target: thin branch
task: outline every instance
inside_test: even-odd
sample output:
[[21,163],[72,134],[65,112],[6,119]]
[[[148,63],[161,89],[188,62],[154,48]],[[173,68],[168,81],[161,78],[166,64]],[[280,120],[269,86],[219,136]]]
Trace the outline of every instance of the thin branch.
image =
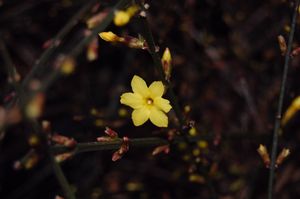
[[[91,30],[91,33],[80,41],[72,50],[67,56],[70,57],[74,58],[78,56],[84,49],[88,43],[90,43],[97,35],[98,37],[98,33],[104,31],[111,23],[114,17],[114,15],[115,11],[120,9],[130,2],[130,0],[120,0],[110,11],[107,15],[98,26]],[[59,70],[51,70],[53,71],[49,74],[47,79],[43,82],[39,91],[45,91],[61,74]]]
[[[58,145],[52,146],[52,150],[55,154],[59,153],[72,152],[76,154],[84,152],[98,151],[109,150],[115,150],[119,149],[122,143],[122,139],[119,138],[114,140],[102,142],[93,142],[81,143],[77,144],[75,148],[73,149],[64,146]],[[157,137],[150,137],[146,138],[137,138],[129,139],[129,144],[130,148],[135,147],[153,147],[165,145],[169,144],[169,141],[165,139]],[[206,136],[191,136],[187,139],[191,142],[196,142],[202,139],[207,139],[210,137]],[[172,144],[176,144],[185,141],[183,137],[175,137],[173,142],[172,143]]]
[[61,42],[64,38],[78,22],[81,17],[87,12],[96,1],[97,0],[92,0],[89,2],[74,15],[70,20],[58,33],[51,41],[50,46],[44,51],[40,57],[36,62],[32,69],[22,82],[22,87],[25,88],[25,87],[29,82],[37,71],[45,65],[49,60],[51,56],[60,45]]
[[14,80],[14,76],[16,75],[16,70],[13,63],[11,58],[2,40],[0,38],[0,50],[2,55],[9,75],[12,80],[13,84],[14,87],[19,97],[19,104],[21,108],[22,112],[21,110],[22,115],[31,126],[34,132],[40,136],[45,144],[47,151],[49,157],[55,174],[60,184],[66,195],[66,198],[71,199],[75,199],[75,195],[71,189],[69,184],[61,169],[60,165],[55,160],[54,156],[50,150],[50,148],[47,143],[47,139],[45,134],[41,133],[40,127],[37,121],[32,119],[26,118],[26,115],[24,111],[25,107],[24,100],[24,94],[22,91],[18,82]]
[[[28,120],[32,126],[34,132],[40,135],[43,143],[44,143],[47,150],[47,154],[50,159],[53,169],[57,179],[65,194],[65,197],[69,199],[74,199],[76,198],[74,193],[70,186],[70,185],[61,168],[57,161],[56,161],[53,153],[50,147],[47,142],[47,138],[45,134],[41,133],[41,128],[36,120]],[[70,30],[77,22],[79,18],[85,11],[89,9],[93,1],[90,4],[82,9],[78,15],[75,15],[67,25],[67,27],[64,27],[52,42],[51,46],[45,52],[42,56],[40,60],[27,77],[23,82],[23,89],[29,81],[37,70],[44,64],[48,62],[49,58],[56,48],[57,44],[55,44],[61,40]],[[120,0],[112,10],[106,17],[99,26],[92,30],[92,34],[88,36],[84,39],[71,51],[70,56],[77,56],[83,49],[96,35],[107,27],[111,22],[114,16],[114,11],[124,6],[129,0]],[[50,75],[48,81],[46,81],[46,85],[42,85],[42,90],[44,90],[61,74],[56,71],[58,70],[54,70]],[[30,97],[34,96],[35,92],[29,97],[22,94],[24,92],[20,92],[19,100],[25,102],[20,104],[21,109],[24,110],[27,100],[30,100]],[[26,118],[26,114],[22,110],[22,115]]]
[[269,176],[268,187],[268,199],[272,199],[273,197],[273,189],[275,170],[275,164],[277,152],[278,139],[278,135],[280,130],[280,124],[282,116],[283,103],[284,99],[286,85],[289,66],[290,58],[292,47],[295,29],[296,25],[296,21],[298,14],[299,4],[300,0],[296,0],[296,3],[294,9],[293,18],[291,24],[291,30],[289,36],[288,44],[288,48],[286,54],[285,53],[284,69],[283,73],[281,86],[280,91],[278,106],[277,113],[274,126],[273,138],[272,142],[271,161]]
[[[75,148],[71,148],[61,145],[57,145],[51,146],[51,149],[54,154],[58,154],[68,152],[72,152],[75,154],[86,152],[97,151],[114,150],[119,149],[122,143],[122,139],[116,139],[111,141],[101,142],[94,142],[78,143]],[[170,144],[169,140],[158,137],[149,137],[147,138],[133,138],[129,139],[130,148],[143,148],[160,146]],[[230,141],[238,141],[242,139],[249,140],[265,140],[267,136],[263,135],[258,136],[251,132],[246,134],[235,133],[222,137],[223,140]],[[201,140],[206,140],[206,141],[215,139],[214,134],[206,134],[208,135],[190,136],[185,136],[186,140],[183,136],[175,136],[171,144],[177,144],[182,142],[186,142],[187,138],[188,142],[195,143]]]

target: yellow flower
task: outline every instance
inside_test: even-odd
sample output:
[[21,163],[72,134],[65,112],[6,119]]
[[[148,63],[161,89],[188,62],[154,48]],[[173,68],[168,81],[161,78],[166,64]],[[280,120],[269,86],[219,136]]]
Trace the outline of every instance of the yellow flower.
[[135,75],[131,81],[131,85],[133,93],[130,92],[122,94],[120,102],[123,104],[127,105],[134,109],[132,113],[132,119],[135,126],[139,126],[145,123],[149,119],[155,125],[159,127],[168,127],[168,118],[166,114],[171,110],[171,106],[169,101],[161,97],[164,93],[164,84],[160,81],[155,81],[148,87],[145,81],[139,76]]

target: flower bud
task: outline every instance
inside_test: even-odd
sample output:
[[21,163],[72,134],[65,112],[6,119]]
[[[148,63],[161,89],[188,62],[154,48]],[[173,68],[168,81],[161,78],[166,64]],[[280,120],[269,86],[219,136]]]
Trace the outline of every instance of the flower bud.
[[131,16],[125,11],[116,11],[115,13],[114,20],[113,20],[115,25],[118,26],[123,26],[127,24],[130,20]]
[[164,52],[161,60],[163,68],[165,74],[165,78],[168,82],[170,80],[172,68],[171,64],[172,60],[171,54],[169,50],[169,48],[166,48]]
[[45,96],[44,94],[40,92],[41,93],[37,93],[29,102],[26,106],[25,113],[26,111],[26,116],[29,118],[35,118],[39,117],[42,113],[45,100]]
[[99,33],[99,35],[104,41],[111,42],[118,42],[124,40],[123,38],[119,37],[115,34],[113,32],[109,31],[110,32],[103,32]]
[[279,35],[278,37],[278,41],[282,56],[283,55],[285,55],[287,50],[287,45],[285,39],[282,35]]
[[266,167],[269,167],[270,163],[270,158],[267,150],[265,146],[261,144],[260,144],[258,149],[257,150],[257,151],[261,157]]
[[280,154],[279,154],[276,160],[276,166],[280,166],[278,165],[282,164],[283,161],[289,156],[290,152],[290,150],[286,148],[282,149],[282,150]]
[[298,110],[299,112],[300,106],[300,96],[298,96],[298,97],[294,99],[292,103],[288,108],[284,114],[283,118],[281,122],[282,125],[286,125],[286,124],[297,112]]
[[168,154],[170,151],[169,145],[162,145],[164,146],[159,146],[154,149],[152,153],[152,155],[156,155],[163,152],[163,153]]

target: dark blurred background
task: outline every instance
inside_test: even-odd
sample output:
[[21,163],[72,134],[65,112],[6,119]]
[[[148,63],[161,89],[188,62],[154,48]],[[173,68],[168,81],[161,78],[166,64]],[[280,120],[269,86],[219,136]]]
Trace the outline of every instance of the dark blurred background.
[[[130,149],[120,161],[111,162],[112,151],[91,152],[77,155],[62,164],[62,168],[79,198],[139,198],[143,199],[152,198],[192,198],[253,199],[266,198],[268,172],[256,151],[260,143],[270,146],[283,66],[283,57],[278,47],[277,36],[282,35],[287,39],[290,29],[293,1],[275,0],[260,1],[216,0],[198,0],[175,1],[161,0],[159,1],[146,1],[149,5],[149,22],[161,54],[165,47],[169,47],[173,58],[173,71],[171,80],[182,109],[189,120],[195,120],[198,135],[211,135],[212,139],[206,140],[207,146],[201,148],[198,156],[203,173],[189,174],[188,159],[195,158],[181,145],[171,146],[171,151],[168,155],[160,154],[156,156],[151,155],[153,148]],[[59,78],[47,89],[45,106],[40,121],[47,120],[51,122],[53,132],[75,138],[78,142],[90,142],[103,135],[104,128],[108,126],[118,131],[121,136],[136,137],[165,136],[165,132],[161,131],[148,122],[140,127],[134,127],[130,118],[130,109],[119,104],[119,94],[130,90],[130,81],[133,75],[137,74],[149,82],[159,79],[150,56],[146,51],[129,48],[121,45],[112,45],[96,37],[98,46],[96,61],[87,59],[87,48],[76,58],[76,69],[73,74]],[[0,35],[22,80],[26,76],[45,49],[46,42],[53,38],[80,9],[90,1],[76,0],[0,0]],[[7,127],[5,135],[0,144],[0,199],[24,199],[53,198],[57,195],[63,195],[50,166],[40,153],[39,162],[33,168],[17,170],[13,167],[15,161],[22,159],[30,149],[28,141],[32,135],[31,129],[24,122]],[[279,143],[279,151],[284,147],[291,149],[291,155],[277,170],[275,189],[276,198],[300,198],[299,138],[299,125],[300,115],[296,114],[282,130]],[[86,21],[94,15],[112,7],[117,1],[100,1],[98,11],[88,11],[62,41],[52,57],[34,77],[42,81],[51,70],[57,57],[70,51],[86,36],[87,29]],[[291,64],[284,107],[285,110],[294,98],[300,94],[299,57],[295,56]],[[141,30],[138,17],[134,17],[125,27],[117,27],[112,24],[106,29],[121,35],[129,35],[137,37]],[[7,75],[2,57],[0,59],[0,88],[1,106],[5,106],[5,99],[14,90],[7,81]],[[299,45],[298,19],[295,36],[294,47]],[[209,180],[205,177],[204,173],[209,173]],[[192,180],[191,175],[196,176],[198,180]]]

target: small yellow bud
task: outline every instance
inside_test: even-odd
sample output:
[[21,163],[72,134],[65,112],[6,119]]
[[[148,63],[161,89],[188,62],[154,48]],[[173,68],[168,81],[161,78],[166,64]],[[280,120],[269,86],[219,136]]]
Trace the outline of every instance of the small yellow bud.
[[86,55],[88,60],[89,61],[93,61],[97,59],[98,57],[98,40],[96,37],[88,46]]
[[37,146],[39,144],[39,140],[38,136],[34,135],[31,135],[28,140],[28,144],[31,146]]
[[171,72],[172,68],[171,63],[172,59],[171,54],[169,48],[166,48],[164,52],[161,60],[165,75],[166,80],[169,81],[171,76]]
[[185,113],[189,113],[191,111],[191,107],[189,105],[185,105],[187,106],[184,106],[184,111]]
[[293,100],[292,104],[289,106],[284,115],[282,121],[281,120],[282,125],[286,125],[286,124],[297,112],[298,111],[300,110],[300,96],[297,97],[297,98]]
[[163,54],[162,59],[163,62],[167,62],[170,63],[172,59],[171,54],[169,48],[166,48]]
[[131,17],[130,14],[125,11],[116,11],[115,13],[114,20],[114,24],[117,26],[123,26],[127,24],[130,20]]
[[279,154],[276,160],[276,166],[280,166],[278,165],[282,164],[283,161],[289,156],[290,152],[290,150],[286,148],[282,149],[282,150],[280,154]]
[[59,163],[60,163],[68,159],[74,155],[71,153],[62,153],[64,154],[60,154],[55,156],[55,160]]
[[198,135],[197,134],[197,132],[196,127],[195,129],[194,127],[189,130],[189,135],[194,136]]
[[270,163],[270,158],[267,150],[265,146],[261,144],[260,144],[258,149],[257,150],[257,151],[261,157],[266,167],[269,167]]
[[128,113],[126,109],[124,108],[120,108],[118,112],[119,116],[122,117],[126,117]]
[[285,39],[282,35],[279,35],[278,37],[278,41],[280,49],[282,55],[285,55],[287,50],[287,45]]
[[90,114],[94,116],[97,116],[98,114],[98,112],[96,108],[92,108],[90,111]]
[[201,153],[200,149],[195,149],[192,151],[194,156],[196,156],[200,155],[200,151]]
[[191,182],[200,183],[204,183],[205,182],[205,178],[203,176],[196,174],[191,174],[189,177],[189,181]]
[[126,190],[129,191],[134,192],[135,191],[139,191],[143,189],[143,184],[142,184],[138,182],[130,182],[126,184]]
[[290,32],[291,28],[290,26],[286,25],[285,27],[284,25],[284,29],[286,32]]
[[208,147],[208,145],[207,141],[202,140],[197,142],[198,147],[203,149]]
[[130,7],[126,9],[126,13],[131,17],[135,15],[139,9],[140,8],[136,5],[132,5],[134,6],[130,6]]
[[63,62],[61,66],[61,73],[65,75],[68,75],[74,72],[75,68],[75,60],[73,58],[67,57],[69,58],[66,58]]
[[26,114],[28,118],[36,118],[40,116],[42,112],[45,99],[45,97],[43,93],[38,93],[30,100],[26,107]]
[[113,32],[109,31],[110,32],[103,32],[99,33],[99,35],[104,41],[111,42],[117,42],[123,40],[123,38],[119,37],[115,34]]
[[136,14],[139,9],[140,8],[136,5],[135,5],[128,7],[125,11],[123,10],[119,10],[115,12],[114,20],[114,24],[117,26],[122,26],[126,25],[130,20],[132,16],[133,17]]
[[31,169],[38,163],[39,159],[38,155],[36,153],[32,152],[33,153],[29,153],[29,157],[24,163],[24,168],[28,170]]

